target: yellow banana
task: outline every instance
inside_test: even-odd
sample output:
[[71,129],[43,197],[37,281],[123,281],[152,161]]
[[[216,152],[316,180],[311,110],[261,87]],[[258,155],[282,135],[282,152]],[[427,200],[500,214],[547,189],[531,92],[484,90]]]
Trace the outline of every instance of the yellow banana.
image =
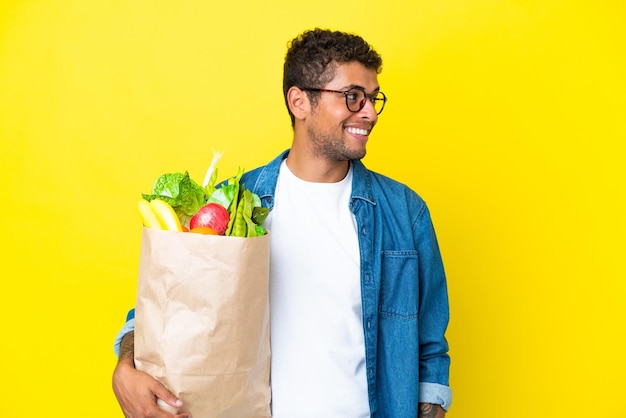
[[182,227],[179,219],[173,208],[166,202],[162,200],[158,199],[150,200],[150,205],[152,210],[156,216],[160,224],[162,229],[176,231],[182,231]]
[[141,199],[138,203],[138,212],[142,221],[144,226],[148,228],[163,229],[156,215],[153,211],[149,202],[145,199]]

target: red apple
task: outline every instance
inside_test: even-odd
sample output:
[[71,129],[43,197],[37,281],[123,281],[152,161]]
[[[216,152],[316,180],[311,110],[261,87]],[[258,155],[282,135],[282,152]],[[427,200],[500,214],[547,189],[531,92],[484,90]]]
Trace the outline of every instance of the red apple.
[[190,229],[198,227],[205,226],[213,229],[220,235],[224,235],[229,223],[229,213],[224,207],[217,203],[212,202],[203,206],[190,220]]

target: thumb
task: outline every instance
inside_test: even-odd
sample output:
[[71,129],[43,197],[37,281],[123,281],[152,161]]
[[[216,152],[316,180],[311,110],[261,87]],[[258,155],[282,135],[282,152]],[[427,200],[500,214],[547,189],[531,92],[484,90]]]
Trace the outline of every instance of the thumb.
[[181,400],[177,398],[174,394],[161,385],[154,393],[157,398],[157,404],[161,409],[165,411],[173,414],[177,413],[179,408],[181,408],[183,404]]
[[160,398],[157,398],[157,404],[161,410],[162,410],[171,414],[177,414],[179,410],[179,409],[182,405],[182,403],[179,399],[175,401],[176,406],[166,403],[167,402]]

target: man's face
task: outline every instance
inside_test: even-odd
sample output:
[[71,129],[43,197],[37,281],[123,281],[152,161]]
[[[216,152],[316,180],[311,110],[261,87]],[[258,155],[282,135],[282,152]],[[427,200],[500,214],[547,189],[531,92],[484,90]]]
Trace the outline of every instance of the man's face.
[[[366,144],[370,133],[377,121],[378,116],[370,100],[367,100],[365,105],[359,112],[351,112],[346,105],[346,97],[341,93],[322,92],[317,105],[311,109],[306,128],[308,138],[315,154],[331,161],[342,161],[363,158],[366,153]],[[339,65],[332,80],[322,88],[327,89],[345,91],[354,88],[361,88],[368,94],[375,93],[379,88],[376,71],[368,69],[358,62]]]

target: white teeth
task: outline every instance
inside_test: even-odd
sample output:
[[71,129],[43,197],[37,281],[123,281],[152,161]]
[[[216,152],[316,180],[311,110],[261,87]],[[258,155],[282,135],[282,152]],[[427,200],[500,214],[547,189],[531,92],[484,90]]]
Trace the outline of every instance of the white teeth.
[[365,129],[352,127],[347,127],[346,130],[351,133],[359,135],[367,135],[368,133],[369,132]]

